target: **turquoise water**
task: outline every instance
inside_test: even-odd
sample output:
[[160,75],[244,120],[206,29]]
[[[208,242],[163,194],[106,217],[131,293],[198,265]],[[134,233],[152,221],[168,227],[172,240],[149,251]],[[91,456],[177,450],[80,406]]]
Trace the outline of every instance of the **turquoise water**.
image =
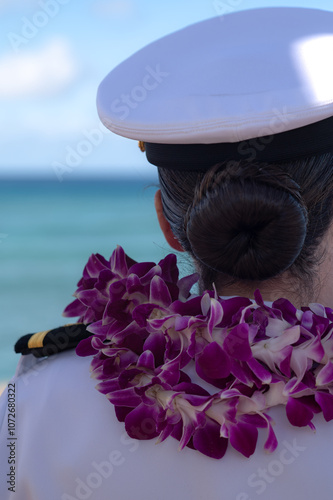
[[98,252],[108,258],[117,244],[122,245],[128,255],[139,261],[158,261],[170,251],[160,232],[153,207],[154,187],[147,187],[147,183],[137,182],[105,181],[65,182],[29,181],[0,181],[0,310],[1,314],[0,333],[1,346],[0,353],[0,380],[7,380],[14,372],[18,357],[13,351],[14,342],[22,335],[52,328],[64,324],[65,320],[61,315],[64,308],[71,300],[84,266],[90,254]]

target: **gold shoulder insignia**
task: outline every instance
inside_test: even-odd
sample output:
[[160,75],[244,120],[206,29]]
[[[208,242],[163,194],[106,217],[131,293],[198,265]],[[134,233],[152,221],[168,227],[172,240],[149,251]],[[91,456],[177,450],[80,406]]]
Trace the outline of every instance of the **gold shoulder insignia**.
[[82,323],[76,323],[72,324],[69,324],[50,330],[40,332],[33,334],[29,334],[25,335],[18,340],[15,345],[15,352],[23,355],[32,354],[38,358],[52,355],[70,349],[75,348],[81,340],[89,337],[93,334],[87,331],[87,325]]

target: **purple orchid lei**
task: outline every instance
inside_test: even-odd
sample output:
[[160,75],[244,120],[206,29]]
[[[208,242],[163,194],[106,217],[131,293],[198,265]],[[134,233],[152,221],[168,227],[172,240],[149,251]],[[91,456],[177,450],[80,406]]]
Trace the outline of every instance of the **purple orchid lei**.
[[286,299],[278,299],[269,308],[263,301],[258,290],[255,294],[255,301],[241,297],[223,299],[211,290],[199,295],[191,295],[190,290],[199,278],[195,274],[179,280],[176,256],[171,254],[157,264],[151,263],[137,263],[128,257],[120,246],[116,248],[109,261],[97,254],[90,257],[74,295],[76,299],[64,310],[64,317],[80,316],[79,321],[87,324],[92,336],[80,342],[76,351],[79,356],[93,356],[91,364],[92,377],[100,381],[96,387],[114,405],[118,420],[124,422],[127,433],[134,439],[156,439],[161,442],[171,435],[180,441],[180,450],[187,446],[216,459],[224,457],[229,441],[231,446],[248,458],[255,451],[259,428],[267,428],[267,438],[263,448],[272,453],[277,446],[277,440],[272,427],[272,419],[266,411],[275,405],[285,405],[288,421],[295,426],[309,426],[314,429],[312,421],[314,414],[322,412],[326,421],[333,420],[333,310],[318,304],[313,304],[298,310]]

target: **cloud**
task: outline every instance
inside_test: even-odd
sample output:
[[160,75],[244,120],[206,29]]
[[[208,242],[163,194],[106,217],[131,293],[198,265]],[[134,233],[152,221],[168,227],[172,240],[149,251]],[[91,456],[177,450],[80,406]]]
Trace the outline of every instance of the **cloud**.
[[56,94],[68,87],[75,79],[78,72],[76,63],[72,55],[68,41],[58,38],[49,41],[43,48],[33,51],[25,51],[24,53],[5,55],[0,60],[0,98],[18,98],[45,97]]
[[[54,143],[61,141],[68,143],[77,141],[84,131],[95,129],[99,124],[95,101],[97,82],[79,79],[72,92],[65,93],[48,99],[21,99],[2,101],[1,108],[4,119],[0,121],[0,148],[2,152],[5,144],[13,141],[19,144],[29,141],[32,145],[37,141],[41,142],[50,141]],[[12,153],[13,157],[17,156],[19,148],[13,148]],[[3,163],[3,155],[0,163]]]

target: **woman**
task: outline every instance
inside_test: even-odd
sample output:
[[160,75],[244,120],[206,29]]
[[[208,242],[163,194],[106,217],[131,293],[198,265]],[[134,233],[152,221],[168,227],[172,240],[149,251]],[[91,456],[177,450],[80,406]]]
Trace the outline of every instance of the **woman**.
[[[199,294],[189,295],[197,277],[193,275],[180,280],[173,255],[156,264],[137,264],[118,247],[109,261],[98,255],[90,258],[75,294],[76,300],[65,309],[65,316],[79,316],[79,324],[22,340],[18,350],[40,356],[71,347],[70,340],[84,338],[76,349],[45,358],[23,356],[10,390],[2,399],[1,468],[8,475],[1,480],[1,498],[30,499],[140,499],[155,498],[248,500],[258,495],[268,499],[314,498],[330,499],[333,481],[330,469],[333,408],[333,359],[331,278],[332,270],[333,104],[332,83],[333,14],[315,10],[275,8],[241,12],[196,24],[149,45],[117,68],[101,83],[98,96],[99,115],[111,130],[131,138],[141,139],[149,161],[159,167],[160,188],[155,199],[158,220],[170,246],[189,253],[199,275]],[[15,418],[8,403],[16,396]],[[89,377],[89,365],[98,387]]]

